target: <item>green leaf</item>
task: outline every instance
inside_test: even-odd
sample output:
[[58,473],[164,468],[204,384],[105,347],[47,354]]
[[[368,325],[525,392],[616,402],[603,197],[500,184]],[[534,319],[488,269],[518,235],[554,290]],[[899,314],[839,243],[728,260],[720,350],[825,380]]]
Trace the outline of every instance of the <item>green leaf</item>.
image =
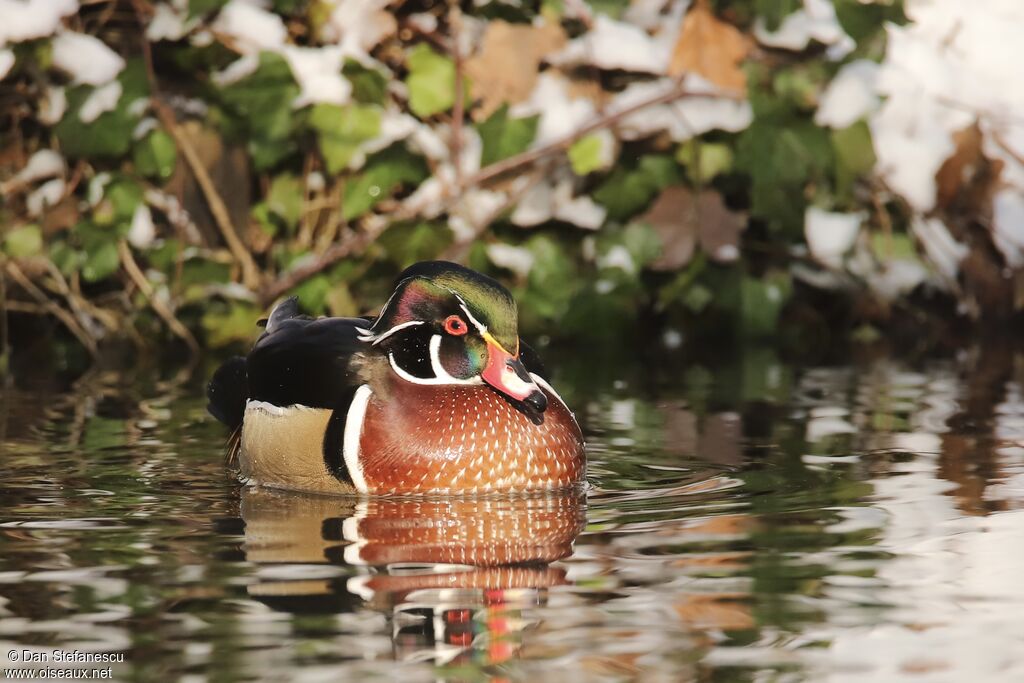
[[205,333],[207,344],[214,348],[226,346],[235,342],[246,342],[253,338],[257,329],[254,322],[260,317],[260,312],[250,305],[236,304],[231,305],[226,312],[223,307],[209,308],[204,314],[201,320],[201,325]]
[[757,121],[741,134],[737,146],[736,167],[750,175],[751,213],[765,221],[773,230],[784,231],[795,237],[801,234],[805,207],[807,202],[806,191],[809,184],[829,186],[829,172],[833,167],[833,154],[828,132],[804,120],[783,118],[779,121]]
[[[453,106],[455,98],[455,70],[453,60],[438,53],[424,43],[420,43],[410,51],[407,59],[409,72],[406,82],[409,92],[409,107],[418,118],[425,118],[447,110]],[[464,79],[465,84],[468,92],[468,79]]]
[[188,0],[188,14],[189,18],[203,15],[220,10],[223,6],[227,4],[228,0]]
[[10,231],[4,236],[3,245],[3,251],[12,258],[27,258],[39,254],[43,248],[42,232],[38,225],[27,225]]
[[612,173],[593,193],[593,198],[607,208],[609,217],[614,220],[624,220],[644,209],[657,194],[667,186],[680,181],[680,168],[671,157],[664,155],[649,155],[641,158],[635,167],[618,166]]
[[422,223],[400,223],[391,227],[378,238],[378,243],[383,246],[390,260],[403,269],[417,262],[437,258],[453,241],[452,231],[445,225],[440,223],[420,222]]
[[410,153],[401,145],[393,145],[368,159],[362,173],[346,186],[342,204],[342,215],[345,220],[351,220],[364,214],[379,202],[389,197],[403,184],[418,184],[428,176],[429,172],[423,159]]
[[293,151],[294,147],[289,140],[293,125],[292,103],[300,91],[285,60],[278,55],[270,52],[261,52],[259,58],[259,66],[255,72],[220,90],[220,97],[226,110],[222,125],[229,129],[243,123],[241,132],[246,136],[250,153],[257,169],[268,168]]
[[687,178],[697,186],[711,181],[718,176],[730,172],[733,166],[734,160],[732,148],[728,145],[721,143],[709,143],[695,139],[691,139],[677,148],[676,160],[685,166]]
[[603,144],[601,136],[596,134],[590,134],[574,142],[568,152],[568,157],[574,172],[578,175],[583,176],[603,168],[602,152]]
[[780,27],[783,20],[788,16],[803,6],[802,0],[755,0],[754,6],[758,16],[764,19],[766,28],[770,31],[775,31]]
[[352,59],[347,59],[342,69],[342,73],[351,83],[353,90],[352,96],[355,101],[366,104],[384,105],[387,99],[387,86],[388,80],[386,76],[378,70],[366,67]]
[[86,250],[86,259],[81,272],[83,278],[88,282],[95,282],[105,279],[118,270],[120,263],[116,241],[106,241]]
[[134,216],[136,209],[144,200],[144,191],[141,185],[131,180],[123,179],[111,183],[107,188],[103,198],[109,201],[113,209],[113,219],[123,221],[130,221]]
[[298,297],[301,307],[312,315],[321,315],[325,312],[326,302],[332,288],[331,282],[326,275],[321,274],[304,282],[294,289],[294,294]]
[[320,150],[326,162],[328,173],[335,174],[346,168],[361,144],[380,135],[381,111],[376,106],[352,105],[342,107],[331,104],[317,104],[311,110],[309,116],[309,125],[317,131]]
[[869,174],[874,168],[876,161],[870,129],[865,121],[859,121],[844,129],[831,131],[831,140],[835,155],[836,177],[836,194],[852,202],[852,191],[854,182],[860,177]]
[[274,177],[265,200],[267,209],[281,220],[288,231],[293,232],[301,217],[303,208],[304,187],[301,179],[291,174],[283,173]]
[[744,335],[748,337],[763,338],[772,336],[777,328],[779,315],[790,297],[792,285],[788,275],[784,273],[778,273],[759,278],[744,276],[740,283],[740,321]]
[[133,160],[136,170],[144,176],[161,180],[166,180],[174,173],[177,157],[177,151],[173,138],[166,132],[158,129],[153,131],[133,146]]
[[141,116],[141,112],[132,113],[132,105],[140,98],[149,94],[144,67],[140,58],[127,61],[126,67],[117,78],[122,87],[122,94],[114,110],[105,112],[88,124],[81,120],[80,111],[82,106],[95,89],[88,86],[79,86],[67,89],[68,109],[53,129],[61,144],[61,151],[70,158],[114,158],[123,156],[130,150],[132,143],[131,133]]
[[485,166],[517,154],[526,150],[535,137],[540,116],[533,116],[516,119],[509,119],[507,105],[502,105],[485,121],[479,124],[477,128],[482,140],[481,166]]

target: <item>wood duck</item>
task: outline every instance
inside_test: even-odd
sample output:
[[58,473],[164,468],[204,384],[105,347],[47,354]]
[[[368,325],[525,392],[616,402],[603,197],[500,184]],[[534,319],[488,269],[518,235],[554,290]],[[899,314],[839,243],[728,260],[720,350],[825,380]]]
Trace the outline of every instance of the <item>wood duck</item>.
[[276,305],[249,356],[232,358],[219,368],[208,386],[209,411],[237,433],[241,476],[252,485],[341,494],[465,494],[560,489],[578,484],[586,474],[583,436],[574,416],[546,379],[537,355],[518,337],[516,304],[508,291],[493,279],[454,263],[435,261],[415,264],[400,274],[394,292],[376,318],[310,318],[299,315],[295,297]]

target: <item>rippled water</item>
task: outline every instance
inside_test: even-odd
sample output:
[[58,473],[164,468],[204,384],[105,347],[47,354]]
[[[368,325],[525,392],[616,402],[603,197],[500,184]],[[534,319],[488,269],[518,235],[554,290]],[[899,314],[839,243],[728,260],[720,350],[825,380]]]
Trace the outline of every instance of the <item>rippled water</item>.
[[114,678],[135,680],[666,681],[1024,681],[1024,358],[999,345],[932,360],[866,359],[841,365],[803,367],[782,362],[769,350],[738,352],[725,364],[683,359],[646,370],[624,359],[576,359],[555,378],[585,425],[591,457],[589,495],[477,500],[350,500],[239,489],[223,465],[224,432],[204,413],[201,369],[188,378],[158,381],[153,373],[90,374],[67,392],[10,389],[0,394],[0,668],[14,668],[6,653],[69,651],[123,653],[125,662],[111,665]]

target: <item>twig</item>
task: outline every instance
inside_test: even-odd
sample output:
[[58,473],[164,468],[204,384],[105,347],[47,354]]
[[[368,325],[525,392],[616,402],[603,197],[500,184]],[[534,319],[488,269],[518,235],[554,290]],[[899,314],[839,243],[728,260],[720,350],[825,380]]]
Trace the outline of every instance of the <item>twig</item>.
[[6,268],[9,275],[34,299],[51,314],[59,320],[94,357],[98,354],[96,341],[85,329],[81,327],[71,314],[57,305],[27,277],[17,264],[12,261],[7,261]]
[[451,49],[454,65],[454,101],[452,113],[452,122],[450,143],[451,147],[450,152],[454,169],[456,189],[462,188],[462,166],[461,162],[463,122],[465,105],[464,100],[464,67],[460,45],[461,27],[461,10],[457,0],[450,0],[450,17]]
[[339,241],[331,246],[314,260],[291,270],[285,273],[279,278],[262,289],[258,295],[263,306],[267,305],[289,290],[332,266],[342,259],[364,248],[378,237],[393,222],[390,220],[382,220],[358,232],[350,231]]
[[241,266],[243,284],[254,290],[259,286],[259,272],[251,255],[239,238],[232,224],[227,208],[194,147],[179,127],[170,108],[154,94],[152,98],[152,106],[163,126],[172,136],[183,155],[201,190],[224,240],[236,261]]
[[[236,233],[226,206],[190,140],[182,132],[170,107],[161,100],[159,83],[154,69],[150,44],[146,39],[141,41],[146,74],[151,92],[151,106],[161,124],[173,138],[195,178],[200,188],[222,236],[235,260],[241,267],[243,284],[255,291],[259,287],[260,278],[258,269],[251,255]],[[140,0],[133,0],[134,9],[140,26],[144,27],[145,8]]]
[[118,249],[122,264],[129,277],[144,295],[152,308],[174,334],[184,341],[193,355],[197,355],[199,351],[199,346],[191,332],[178,320],[174,314],[158,296],[136,262],[126,241],[122,240],[118,245]]
[[480,185],[498,176],[532,163],[544,157],[570,147],[573,143],[591,133],[614,125],[626,117],[649,107],[665,104],[686,97],[696,97],[742,99],[743,94],[731,92],[719,92],[693,91],[680,86],[659,95],[647,99],[625,108],[601,117],[565,136],[542,147],[524,152],[486,166],[469,178],[463,184],[462,189]]

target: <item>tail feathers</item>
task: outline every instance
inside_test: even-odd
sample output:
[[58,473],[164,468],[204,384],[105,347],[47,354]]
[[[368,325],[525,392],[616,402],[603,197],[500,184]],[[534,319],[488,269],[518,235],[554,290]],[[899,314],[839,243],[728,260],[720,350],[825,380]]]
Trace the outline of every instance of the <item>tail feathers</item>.
[[293,318],[300,317],[298,299],[295,295],[284,300],[275,306],[270,315],[266,327],[266,333],[270,334],[285,320]]
[[228,360],[217,369],[207,387],[207,395],[209,402],[206,408],[210,414],[233,430],[237,430],[241,426],[248,396],[248,384],[246,370],[246,361],[244,357],[236,356]]

